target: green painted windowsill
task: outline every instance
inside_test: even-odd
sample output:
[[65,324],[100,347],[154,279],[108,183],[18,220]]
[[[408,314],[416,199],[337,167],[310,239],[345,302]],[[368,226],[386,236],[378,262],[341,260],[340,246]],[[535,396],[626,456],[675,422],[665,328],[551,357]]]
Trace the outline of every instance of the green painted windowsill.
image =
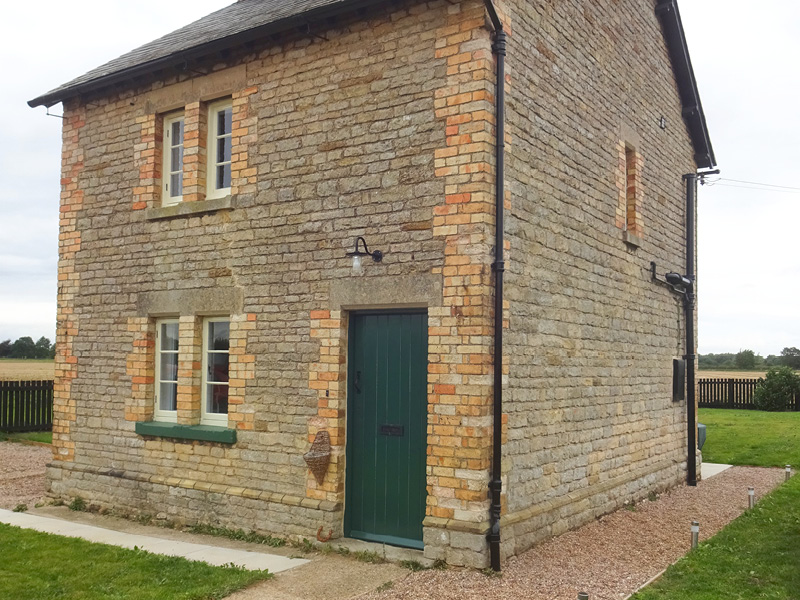
[[149,421],[151,422],[136,422],[135,427],[136,433],[140,435],[215,442],[231,444],[236,443],[236,430],[224,427],[205,425],[182,425],[174,423]]

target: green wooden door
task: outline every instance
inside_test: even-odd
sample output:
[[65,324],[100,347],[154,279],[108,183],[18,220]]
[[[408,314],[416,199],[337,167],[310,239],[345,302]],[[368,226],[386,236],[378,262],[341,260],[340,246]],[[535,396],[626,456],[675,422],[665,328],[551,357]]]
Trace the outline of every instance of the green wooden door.
[[348,413],[345,524],[345,535],[361,539],[422,549],[422,522],[425,514],[426,494],[427,356],[427,314],[417,313],[354,313],[350,322],[348,381]]

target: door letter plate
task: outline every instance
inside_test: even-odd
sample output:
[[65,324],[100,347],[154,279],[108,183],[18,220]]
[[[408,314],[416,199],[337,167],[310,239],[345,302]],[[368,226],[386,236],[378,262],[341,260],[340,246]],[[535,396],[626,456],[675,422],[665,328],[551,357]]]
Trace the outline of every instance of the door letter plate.
[[382,424],[379,428],[379,434],[387,436],[404,436],[404,426],[402,425]]

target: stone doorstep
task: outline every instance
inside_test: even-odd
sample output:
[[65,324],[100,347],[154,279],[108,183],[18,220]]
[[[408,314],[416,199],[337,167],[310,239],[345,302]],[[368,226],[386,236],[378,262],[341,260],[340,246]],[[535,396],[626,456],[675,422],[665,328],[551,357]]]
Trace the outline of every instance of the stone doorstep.
[[293,558],[256,550],[249,550],[185,541],[195,537],[184,533],[165,529],[162,537],[138,534],[100,527],[70,520],[42,516],[38,514],[20,513],[0,509],[0,522],[19,527],[69,537],[77,537],[91,542],[107,544],[131,549],[135,547],[157,554],[182,557],[188,560],[204,562],[217,566],[223,566],[232,563],[249,570],[267,570],[272,573],[278,573],[311,562],[306,559]]
[[335,540],[331,540],[330,545],[335,549],[340,547],[345,548],[352,553],[359,552],[374,552],[380,557],[389,562],[396,563],[403,561],[414,561],[419,563],[425,567],[432,567],[434,562],[432,559],[425,558],[422,550],[400,547],[378,542],[371,542],[350,538],[343,537]]

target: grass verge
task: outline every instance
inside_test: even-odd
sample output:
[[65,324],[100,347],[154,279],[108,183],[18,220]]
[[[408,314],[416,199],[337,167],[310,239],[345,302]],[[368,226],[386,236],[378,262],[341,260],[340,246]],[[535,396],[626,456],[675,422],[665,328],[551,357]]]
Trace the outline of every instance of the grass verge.
[[699,412],[699,421],[707,426],[707,440],[702,450],[703,460],[707,462],[768,467],[779,467],[789,464],[800,469],[800,412],[767,412],[747,410],[715,409],[701,408]]
[[168,598],[178,600],[209,600],[221,598],[256,581],[272,577],[265,571],[249,571],[236,567],[216,567],[175,557],[160,556],[139,550],[131,550],[38,532],[0,524],[0,571],[4,574],[0,579],[0,597],[18,600],[118,600],[134,598],[138,600],[155,600]]
[[755,508],[746,512],[715,536],[669,568],[661,579],[634,596],[631,600],[761,600],[795,600],[800,598],[800,570],[797,566],[797,550],[800,546],[800,476],[796,476],[760,501]]
[[15,433],[8,433],[0,432],[0,442],[5,441],[30,441],[51,444],[52,442],[52,432],[37,432]]

